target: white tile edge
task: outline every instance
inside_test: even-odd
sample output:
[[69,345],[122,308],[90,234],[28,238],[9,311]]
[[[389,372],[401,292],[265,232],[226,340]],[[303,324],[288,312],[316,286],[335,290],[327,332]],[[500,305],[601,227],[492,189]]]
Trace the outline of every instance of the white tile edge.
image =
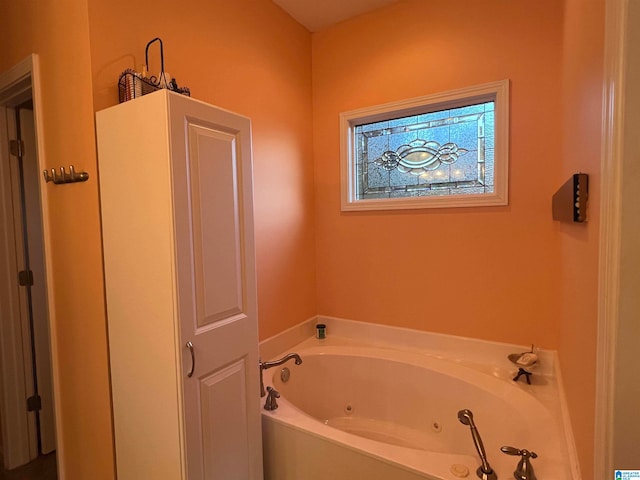
[[298,344],[315,335],[315,327],[317,315],[304,321],[268,338],[261,341],[259,345],[260,358],[264,360],[272,359],[279,354],[293,346]]
[[[262,359],[271,359],[294,346],[315,335],[315,323],[323,323],[327,325],[327,336],[335,335],[373,344],[420,349],[455,360],[460,360],[517,371],[517,367],[506,358],[508,354],[529,351],[531,346],[519,345],[417,330],[321,315],[317,315],[306,320],[260,342],[260,354]],[[539,359],[539,363],[532,373],[554,378],[557,372],[557,356],[554,350],[536,349]]]
[[[464,360],[485,365],[517,370],[516,366],[507,359],[508,354],[530,351],[530,346],[512,344],[417,330],[401,327],[397,327],[319,315],[315,319],[327,325],[327,336],[332,334],[378,344],[390,344],[403,347],[420,349],[446,356],[448,358]],[[535,373],[552,377],[555,373],[556,356],[554,350],[536,349],[539,359],[539,365],[532,371]]]
[[557,352],[554,352],[556,386],[558,393],[558,399],[560,404],[561,414],[563,421],[563,428],[565,439],[565,443],[568,453],[572,477],[574,480],[578,480],[582,479],[579,460],[577,454],[577,450],[575,442],[566,395],[565,394],[564,383],[562,379],[562,374]]

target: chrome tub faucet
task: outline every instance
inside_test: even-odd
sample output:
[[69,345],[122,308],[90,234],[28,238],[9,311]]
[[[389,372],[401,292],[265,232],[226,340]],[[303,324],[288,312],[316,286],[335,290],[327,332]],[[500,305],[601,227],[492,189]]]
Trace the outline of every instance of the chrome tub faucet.
[[514,473],[514,478],[518,480],[537,480],[537,479],[532,466],[530,460],[537,458],[537,453],[523,449],[519,449],[508,446],[504,446],[500,448],[502,452],[509,455],[519,456],[521,457]]
[[270,368],[274,367],[279,366],[292,359],[295,359],[295,364],[299,366],[302,362],[301,357],[295,353],[291,353],[286,355],[280,359],[272,361],[268,361],[264,362],[260,360],[259,362],[260,374],[260,387],[261,397],[264,397],[266,394],[263,378],[263,371]]
[[265,410],[270,411],[276,410],[278,407],[277,400],[275,400],[281,396],[273,387],[268,386],[267,389],[268,392],[266,401],[264,407]]

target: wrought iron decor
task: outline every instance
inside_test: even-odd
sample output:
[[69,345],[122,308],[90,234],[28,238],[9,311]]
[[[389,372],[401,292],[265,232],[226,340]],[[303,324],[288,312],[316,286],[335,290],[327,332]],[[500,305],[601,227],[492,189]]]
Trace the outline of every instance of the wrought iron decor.
[[[164,66],[164,56],[162,40],[157,36],[147,44],[145,50],[145,66],[143,72],[138,72],[132,69],[127,69],[123,71],[118,80],[119,102],[121,103],[164,88],[171,90],[183,95],[190,96],[190,89],[187,87],[179,87],[175,79],[166,74]],[[149,76],[149,49],[155,42],[159,43],[161,69],[158,76]]]

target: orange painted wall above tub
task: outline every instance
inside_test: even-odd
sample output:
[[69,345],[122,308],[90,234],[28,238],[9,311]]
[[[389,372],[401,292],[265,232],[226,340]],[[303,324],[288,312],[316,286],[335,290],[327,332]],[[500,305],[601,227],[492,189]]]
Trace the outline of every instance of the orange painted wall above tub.
[[[159,36],[164,42],[165,68],[181,85],[190,87],[193,97],[252,118],[254,165],[254,201],[258,281],[260,337],[266,338],[314,315],[316,311],[312,141],[311,120],[311,34],[269,0],[194,0],[184,3],[166,0],[115,1],[89,0],[92,66],[94,89],[94,108],[99,110],[117,103],[117,78],[125,68],[141,69],[145,61],[145,44],[152,39]],[[157,74],[160,69],[157,43],[150,50],[150,71]]]
[[[462,0],[457,2],[405,0],[313,35],[314,148],[316,189],[318,308],[321,314],[471,337],[557,348],[560,307],[558,267],[559,250],[550,211],[551,197],[558,185],[562,126],[560,118],[562,27],[562,2],[544,0],[524,5],[506,0]],[[510,204],[505,207],[418,210],[398,212],[340,212],[340,162],[338,118],[339,112],[504,79],[510,79]]]

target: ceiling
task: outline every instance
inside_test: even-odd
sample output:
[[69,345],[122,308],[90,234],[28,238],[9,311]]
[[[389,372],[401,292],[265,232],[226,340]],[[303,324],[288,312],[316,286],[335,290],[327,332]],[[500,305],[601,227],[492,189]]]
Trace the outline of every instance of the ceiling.
[[337,23],[383,6],[394,3],[399,0],[272,0],[311,32],[316,32]]

